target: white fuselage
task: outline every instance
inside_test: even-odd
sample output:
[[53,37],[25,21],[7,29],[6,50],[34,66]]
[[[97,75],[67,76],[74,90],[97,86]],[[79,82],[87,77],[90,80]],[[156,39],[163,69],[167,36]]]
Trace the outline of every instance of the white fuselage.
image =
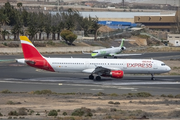
[[126,74],[143,74],[148,73],[146,74],[163,73],[168,72],[171,70],[169,66],[166,65],[162,62],[157,60],[147,59],[100,59],[82,58],[45,58],[52,67],[53,68],[55,72],[79,72],[92,73],[96,67],[100,66],[105,68],[109,68],[112,70],[121,70]]
[[106,56],[110,56],[112,54],[117,54],[121,52],[122,51],[120,47],[112,47],[114,48],[109,48],[98,50],[94,50],[92,54],[90,55],[93,57],[97,57]]

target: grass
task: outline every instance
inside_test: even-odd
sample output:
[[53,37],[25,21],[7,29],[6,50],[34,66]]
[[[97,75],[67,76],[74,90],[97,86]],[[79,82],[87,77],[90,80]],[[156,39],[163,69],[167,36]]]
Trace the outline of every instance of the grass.
[[130,97],[152,97],[152,95],[150,93],[146,92],[140,92],[138,93],[133,93],[123,94],[123,96]]
[[55,92],[50,91],[52,90],[39,90],[41,91],[38,90],[30,92],[34,94],[40,94],[38,95],[45,94],[58,94]]

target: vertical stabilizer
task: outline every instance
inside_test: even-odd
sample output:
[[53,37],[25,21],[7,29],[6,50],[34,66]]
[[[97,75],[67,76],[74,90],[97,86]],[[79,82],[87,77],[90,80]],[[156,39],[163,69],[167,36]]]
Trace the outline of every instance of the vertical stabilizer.
[[121,42],[120,46],[118,47],[122,48],[123,47],[123,43],[125,39],[122,39]]
[[33,67],[46,70],[54,72],[54,70],[46,58],[41,55],[29,39],[25,36],[20,36],[20,39],[23,52],[25,60],[25,63],[32,67]]
[[25,36],[20,36],[21,44],[24,56],[25,59],[36,58],[42,58],[42,56],[35,47],[29,39]]

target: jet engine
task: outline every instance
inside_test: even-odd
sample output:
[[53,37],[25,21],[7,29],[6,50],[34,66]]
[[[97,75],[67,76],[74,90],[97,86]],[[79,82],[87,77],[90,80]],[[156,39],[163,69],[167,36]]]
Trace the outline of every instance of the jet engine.
[[123,78],[124,72],[121,70],[114,70],[107,73],[102,75],[102,76],[106,77],[119,78]]
[[126,47],[124,46],[123,45],[121,49],[123,50],[126,50]]
[[117,70],[119,71],[112,71],[110,72],[110,76],[114,78],[123,78],[124,72],[121,70]]

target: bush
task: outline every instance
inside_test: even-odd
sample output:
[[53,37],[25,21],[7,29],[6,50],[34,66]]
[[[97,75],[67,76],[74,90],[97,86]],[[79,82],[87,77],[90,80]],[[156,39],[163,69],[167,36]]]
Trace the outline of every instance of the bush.
[[19,115],[27,115],[26,108],[19,108],[18,116]]
[[12,93],[12,92],[8,90],[5,90],[1,91],[1,93]]
[[37,111],[36,115],[40,115],[39,111],[38,113]]
[[68,114],[65,112],[63,112],[63,115],[66,116]]
[[170,93],[167,97],[171,98],[175,97],[171,94]]
[[11,43],[7,44],[8,47],[19,47],[19,44]]
[[113,101],[109,101],[108,104],[114,104],[114,102]]
[[117,96],[119,95],[115,93],[111,93],[113,94],[110,94],[110,96]]
[[89,117],[93,116],[92,111],[91,113],[91,109],[90,109],[83,107],[82,108],[76,109],[72,112],[72,116],[83,116],[83,115],[87,117]]
[[180,94],[179,94],[174,97],[176,98],[180,98]]
[[55,46],[54,45],[56,44],[51,40],[47,42],[47,44]]
[[102,92],[98,92],[100,93],[95,94],[95,96],[106,96],[106,94]]
[[8,101],[6,104],[12,105],[16,104],[12,101]]
[[84,111],[82,111],[81,107],[80,109],[76,109],[72,112],[72,116],[83,116],[84,115]]
[[164,94],[162,94],[161,97],[166,97],[166,95]]
[[120,104],[120,102],[116,102],[113,104],[117,104],[115,105]]
[[44,43],[36,42],[32,43],[35,45],[33,46],[40,47],[46,47],[46,44]]
[[29,115],[33,115],[31,114],[34,113],[34,110],[29,110]]
[[55,94],[50,90],[40,90],[42,91],[36,90],[38,91],[34,91],[33,94]]
[[13,105],[17,104],[21,104],[21,102],[17,102],[9,101],[5,104]]
[[113,112],[117,111],[117,109],[115,108],[111,108],[110,111]]
[[139,97],[148,97],[153,96],[149,93],[145,92],[139,92],[141,93],[137,93],[136,96]]
[[15,111],[11,111],[7,114],[13,116],[18,116],[18,113]]
[[59,113],[55,110],[51,110],[48,115],[49,116],[57,116],[58,114]]
[[6,42],[1,44],[5,45],[3,46],[7,46],[7,43]]

